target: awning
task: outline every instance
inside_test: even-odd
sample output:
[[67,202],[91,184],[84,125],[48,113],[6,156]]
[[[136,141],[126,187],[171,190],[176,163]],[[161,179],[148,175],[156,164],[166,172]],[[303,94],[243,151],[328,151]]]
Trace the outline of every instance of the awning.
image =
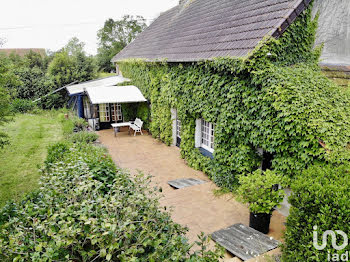
[[83,93],[85,89],[89,87],[98,88],[102,86],[108,86],[117,85],[117,84],[130,81],[130,80],[121,76],[110,76],[112,77],[100,78],[102,79],[93,80],[74,85],[68,86],[67,89],[68,93],[69,91],[69,95],[73,95]]
[[86,93],[87,93],[90,99],[92,104],[113,103],[126,103],[143,102],[147,101],[139,89],[135,86],[102,86],[98,88],[90,87],[85,88]]

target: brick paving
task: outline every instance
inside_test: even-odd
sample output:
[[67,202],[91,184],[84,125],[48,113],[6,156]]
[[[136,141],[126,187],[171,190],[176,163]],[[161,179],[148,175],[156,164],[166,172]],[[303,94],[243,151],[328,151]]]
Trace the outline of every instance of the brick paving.
[[[205,174],[189,167],[181,157],[179,148],[172,146],[170,147],[154,139],[145,132],[145,135],[129,136],[125,130],[119,133],[114,138],[113,129],[103,130],[98,132],[101,142],[108,150],[114,161],[119,167],[128,169],[131,173],[135,173],[139,171],[153,176],[152,181],[162,187],[164,196],[161,200],[161,205],[165,206],[172,209],[172,217],[175,222],[186,226],[190,229],[187,235],[190,241],[197,240],[197,235],[203,232],[208,234],[236,223],[249,224],[249,211],[247,206],[236,201],[231,194],[227,194],[219,196],[215,196],[213,191],[218,188]],[[286,219],[283,215],[276,211],[272,215],[269,235],[278,240],[282,240],[282,235],[285,228],[284,223]],[[182,178],[196,178],[209,182],[203,184],[176,190],[171,187],[166,183],[170,180],[179,179]]]

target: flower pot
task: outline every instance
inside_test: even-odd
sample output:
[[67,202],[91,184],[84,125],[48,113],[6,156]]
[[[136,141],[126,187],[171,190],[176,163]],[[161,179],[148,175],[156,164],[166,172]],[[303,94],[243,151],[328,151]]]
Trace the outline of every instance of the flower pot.
[[249,226],[254,229],[265,234],[267,234],[269,231],[270,222],[271,218],[271,214],[261,213],[257,213],[257,214],[250,212],[250,219]]

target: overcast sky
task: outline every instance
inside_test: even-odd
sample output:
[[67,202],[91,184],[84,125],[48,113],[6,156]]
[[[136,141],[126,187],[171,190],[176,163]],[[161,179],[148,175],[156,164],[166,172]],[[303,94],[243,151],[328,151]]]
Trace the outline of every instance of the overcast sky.
[[103,22],[109,18],[118,19],[127,14],[134,15],[140,15],[147,19],[148,24],[161,13],[177,5],[179,0],[1,0],[0,29],[0,38],[5,38],[6,42],[3,48],[43,48],[55,51],[64,46],[72,37],[76,36],[82,41],[86,43],[86,51],[91,54],[96,54],[97,44],[97,31],[103,27]]

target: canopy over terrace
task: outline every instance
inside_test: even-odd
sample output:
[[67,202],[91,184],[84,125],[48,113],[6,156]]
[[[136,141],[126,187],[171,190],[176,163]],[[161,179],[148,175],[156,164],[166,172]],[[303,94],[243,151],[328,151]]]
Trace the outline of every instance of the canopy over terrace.
[[122,106],[121,104],[139,103],[147,101],[139,89],[135,86],[130,85],[128,86],[111,86],[89,87],[85,88],[85,92],[88,98],[88,102],[90,105],[91,110],[95,116],[98,116],[98,120],[99,128],[108,128],[111,124],[121,122],[125,122],[125,117],[123,113]]
[[98,88],[93,87],[89,87],[85,88],[87,94],[92,104],[119,103],[117,104],[124,103],[130,103],[145,102],[147,101],[139,89],[135,86],[102,86]]
[[89,87],[93,87],[110,86],[116,85],[121,83],[130,81],[130,79],[125,78],[121,76],[110,76],[112,77],[100,78],[102,79],[93,80],[74,85],[69,86],[68,85],[67,90],[70,96],[81,94],[85,91],[84,89]]

